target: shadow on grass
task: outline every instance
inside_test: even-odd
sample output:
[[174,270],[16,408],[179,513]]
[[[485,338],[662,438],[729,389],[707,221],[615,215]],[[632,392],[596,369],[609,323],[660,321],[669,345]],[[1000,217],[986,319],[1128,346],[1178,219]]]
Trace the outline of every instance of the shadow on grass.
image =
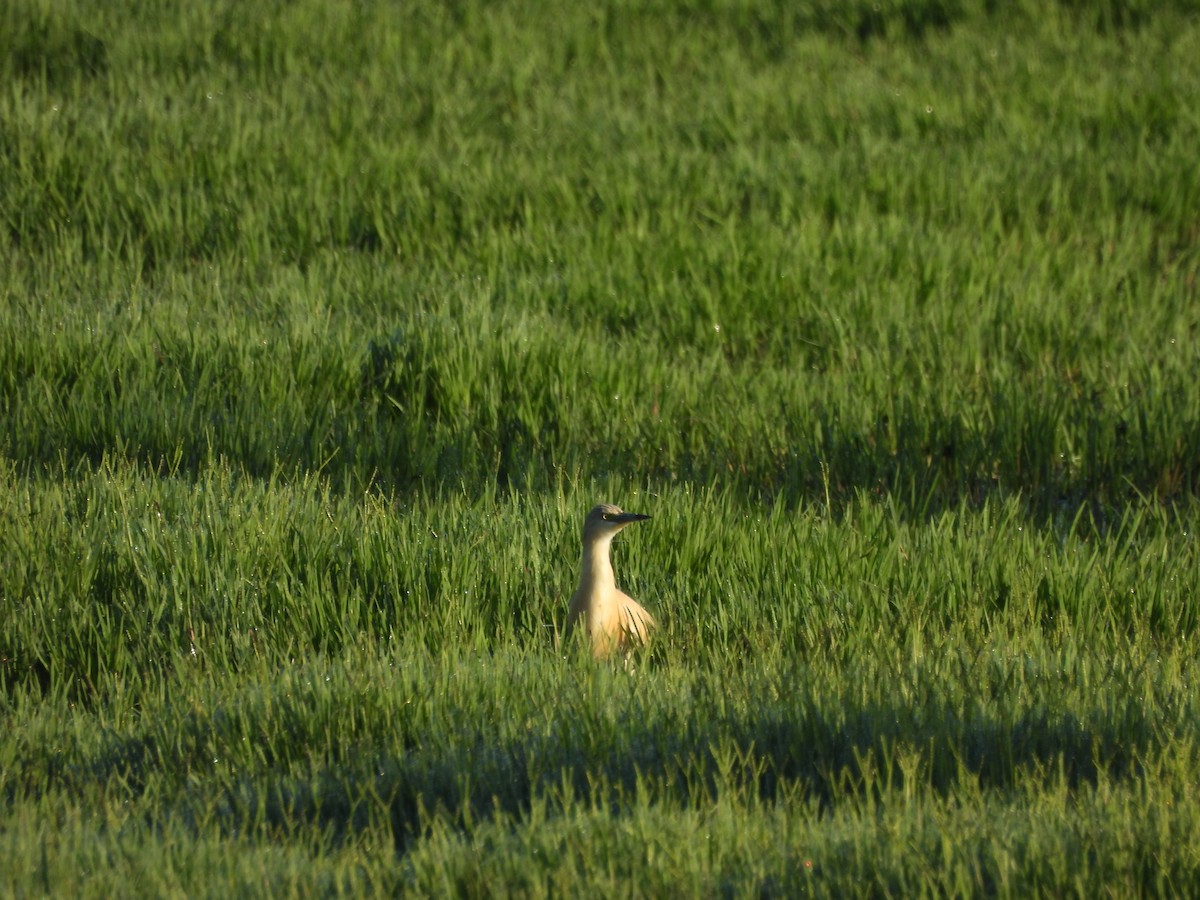
[[[370,779],[368,794],[386,801],[397,852],[402,853],[422,834],[432,814],[464,829],[499,812],[517,818],[528,814],[533,796],[561,795],[569,784],[573,802],[608,809],[616,818],[628,813],[640,791],[667,805],[702,810],[731,793],[735,802],[815,799],[822,810],[832,811],[844,803],[861,804],[870,793],[881,804],[911,776],[921,780],[915,790],[949,796],[961,787],[1005,790],[1030,779],[1064,779],[1071,789],[1094,783],[1100,774],[1119,780],[1137,770],[1139,757],[1154,747],[1153,725],[1147,721],[1076,720],[1032,713],[1007,724],[987,718],[963,719],[950,710],[934,711],[937,725],[915,730],[894,726],[894,710],[880,707],[856,710],[837,722],[818,717],[794,720],[780,710],[724,728],[685,733],[645,723],[630,733],[627,747],[597,760],[595,752],[552,738],[495,747],[482,736],[438,758],[411,760],[385,756],[357,779]],[[363,824],[362,783],[335,769],[321,772],[318,792],[309,784],[275,784],[265,817],[284,832],[304,820],[342,838]],[[233,820],[260,817],[263,798],[252,793],[241,798],[229,797],[229,809],[242,808]],[[903,768],[915,757],[916,770]]]
[[[811,409],[779,446],[746,446],[738,434],[715,434],[698,450],[667,449],[682,423],[665,419],[598,447],[566,444],[556,436],[573,433],[567,410],[551,410],[536,424],[514,415],[502,415],[496,422],[464,421],[451,430],[433,424],[441,413],[436,403],[418,420],[389,405],[349,405],[354,419],[315,423],[308,433],[289,433],[285,438],[260,427],[214,427],[181,444],[160,434],[131,439],[114,434],[58,435],[43,448],[13,448],[33,451],[22,464],[26,469],[61,470],[63,459],[75,459],[94,468],[130,462],[172,477],[202,477],[217,461],[251,478],[266,479],[282,474],[320,472],[332,491],[354,496],[369,488],[398,496],[459,491],[463,485],[488,484],[514,492],[555,490],[561,472],[637,472],[650,481],[701,486],[722,485],[749,506],[831,505],[835,513],[867,493],[889,498],[901,516],[919,520],[952,510],[1017,496],[1033,521],[1053,526],[1071,522],[1082,508],[1099,532],[1120,521],[1129,506],[1153,498],[1166,505],[1200,497],[1200,422],[1155,409],[1121,418],[1049,398],[1034,403],[1015,397],[997,397],[987,410],[966,410],[960,415],[938,415],[921,408],[920,398],[899,399],[868,428],[849,424],[833,409]],[[517,396],[505,398],[500,408],[518,407]],[[972,418],[987,415],[988,424],[972,424]]]
[[1133,705],[1123,711],[1096,710],[1084,718],[1048,714],[1034,709],[1006,720],[935,705],[924,708],[918,725],[910,709],[881,704],[798,714],[778,702],[739,719],[713,719],[701,727],[685,717],[672,722],[628,721],[606,741],[585,743],[566,721],[551,734],[499,742],[481,729],[432,749],[415,744],[401,754],[346,746],[339,759],[322,761],[297,777],[295,761],[277,759],[267,750],[254,770],[206,788],[203,774],[222,713],[189,716],[185,738],[167,749],[144,737],[106,739],[92,758],[70,762],[62,754],[30,762],[25,778],[10,781],[6,801],[13,804],[20,784],[34,793],[37,780],[85,795],[116,780],[138,797],[150,782],[180,780],[176,790],[147,805],[147,827],[154,828],[173,820],[194,828],[215,823],[222,833],[279,837],[308,833],[336,845],[385,820],[400,854],[422,835],[434,816],[465,830],[499,812],[517,819],[528,814],[534,798],[548,798],[552,809],[566,798],[620,817],[646,801],[702,811],[722,798],[737,803],[814,801],[824,812],[868,801],[882,805],[914,779],[916,792],[950,797],[958,790],[1009,790],[1025,784],[1065,784],[1070,788],[1136,775],[1142,762],[1172,739],[1172,729],[1152,720]]

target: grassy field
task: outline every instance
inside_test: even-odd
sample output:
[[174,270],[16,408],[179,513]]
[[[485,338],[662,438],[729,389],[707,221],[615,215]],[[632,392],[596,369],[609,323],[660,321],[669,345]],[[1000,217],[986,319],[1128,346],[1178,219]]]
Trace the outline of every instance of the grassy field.
[[[154,1],[137,12],[106,0],[11,0],[0,16],[0,896],[1115,896],[1200,894],[1200,334],[1200,3],[1080,2],[659,0],[637,4]],[[653,515],[615,546],[618,581],[664,624],[633,672],[594,663],[554,640],[576,579],[582,516],[598,500]]]

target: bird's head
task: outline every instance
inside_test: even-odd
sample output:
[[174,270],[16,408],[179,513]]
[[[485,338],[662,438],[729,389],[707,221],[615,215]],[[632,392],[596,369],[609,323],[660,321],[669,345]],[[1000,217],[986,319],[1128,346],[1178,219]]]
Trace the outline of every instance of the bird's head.
[[610,504],[599,504],[590,510],[585,519],[583,529],[583,537],[585,542],[593,541],[603,537],[610,537],[631,523],[651,519],[649,515],[622,511],[620,507]]

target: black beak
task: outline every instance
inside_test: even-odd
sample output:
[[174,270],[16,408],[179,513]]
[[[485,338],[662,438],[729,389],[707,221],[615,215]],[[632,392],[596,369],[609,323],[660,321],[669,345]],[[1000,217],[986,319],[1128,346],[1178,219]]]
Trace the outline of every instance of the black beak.
[[610,521],[612,521],[623,524],[651,519],[651,515],[627,512],[623,512],[610,517]]

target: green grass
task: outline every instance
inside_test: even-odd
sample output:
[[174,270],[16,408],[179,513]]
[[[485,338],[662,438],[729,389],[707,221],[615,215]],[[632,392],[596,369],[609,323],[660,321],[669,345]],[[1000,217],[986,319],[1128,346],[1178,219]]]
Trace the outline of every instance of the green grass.
[[[664,2],[569,8],[539,2],[148,4],[137,15],[103,0],[17,0],[0,11],[0,894],[28,895],[1123,896],[1200,893],[1200,709],[1194,688],[1200,621],[1199,167],[1200,9],[1195,2]],[[618,578],[664,625],[632,673],[595,664],[554,641],[575,579],[582,514],[601,499],[654,515],[615,546]]]

